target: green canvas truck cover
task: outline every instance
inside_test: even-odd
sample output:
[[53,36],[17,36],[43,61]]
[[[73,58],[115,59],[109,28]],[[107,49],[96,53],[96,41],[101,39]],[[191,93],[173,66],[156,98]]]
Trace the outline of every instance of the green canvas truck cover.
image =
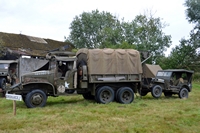
[[140,53],[136,50],[130,49],[108,49],[110,48],[102,49],[88,49],[85,48],[78,50],[76,54],[78,58],[81,53],[86,54],[87,58],[86,60],[88,68],[88,73],[91,74],[140,74],[142,73],[142,69],[140,57]]
[[144,64],[143,67],[143,77],[148,78],[155,78],[156,75],[158,70],[162,70],[162,68],[158,65]]

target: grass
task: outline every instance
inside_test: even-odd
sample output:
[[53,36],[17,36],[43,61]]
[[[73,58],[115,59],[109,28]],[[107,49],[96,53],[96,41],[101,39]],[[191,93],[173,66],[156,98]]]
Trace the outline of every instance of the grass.
[[11,132],[20,133],[27,132],[31,133],[34,132],[43,133],[45,132],[52,133],[108,133],[106,132],[113,133],[160,133],[198,133],[200,130],[200,83],[193,83],[193,89],[191,93],[189,93],[189,99],[179,99],[177,95],[175,95],[171,98],[167,98],[163,96],[159,99],[154,99],[149,93],[147,96],[140,98],[139,96],[135,98],[134,102],[130,104],[121,104],[114,102],[106,105],[102,104],[98,104],[93,101],[84,100],[81,95],[66,96],[62,96],[55,98],[49,96],[46,107],[40,108],[28,109],[23,102],[17,100],[17,114],[15,117],[13,114],[13,104],[11,100],[7,100],[4,98],[0,98],[0,133],[13,133]]

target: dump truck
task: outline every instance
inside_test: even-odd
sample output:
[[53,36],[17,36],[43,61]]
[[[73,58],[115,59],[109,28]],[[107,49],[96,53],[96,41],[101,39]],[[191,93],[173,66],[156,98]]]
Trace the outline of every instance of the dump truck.
[[[106,104],[111,102],[115,100],[120,103],[125,104],[131,103],[134,99],[134,93],[138,93],[137,92],[141,86],[142,73],[142,69],[140,57],[140,53],[136,50],[130,49],[85,49],[85,48],[78,50],[75,54],[71,52],[65,52],[59,51],[47,53],[46,60],[39,63],[35,62],[35,64],[40,64],[40,68],[35,69],[35,71],[29,72],[21,72],[20,82],[10,87],[6,94],[21,95],[23,100],[28,108],[41,107],[45,106],[49,95],[55,97],[68,94],[70,92],[76,91],[76,93],[82,95],[86,99],[94,99],[98,103]],[[26,66],[30,66],[31,64],[24,63]],[[26,60],[32,60],[31,58]],[[42,67],[42,62],[44,62]]]

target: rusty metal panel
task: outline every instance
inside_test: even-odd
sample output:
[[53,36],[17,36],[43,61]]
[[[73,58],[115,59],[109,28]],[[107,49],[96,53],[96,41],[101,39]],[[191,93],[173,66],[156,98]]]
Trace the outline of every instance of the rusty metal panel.
[[19,61],[19,70],[18,74],[19,72],[19,76],[20,78],[23,74],[35,71],[41,68],[46,65],[49,61],[47,60],[42,59],[28,58],[20,58]]

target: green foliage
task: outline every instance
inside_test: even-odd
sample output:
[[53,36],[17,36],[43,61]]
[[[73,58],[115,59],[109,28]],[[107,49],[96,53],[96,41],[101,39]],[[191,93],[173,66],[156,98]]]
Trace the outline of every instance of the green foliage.
[[191,45],[188,41],[189,40],[182,39],[180,42],[181,44],[172,49],[172,51],[170,57],[169,57],[170,59],[173,63],[173,67],[175,68],[192,69],[190,66],[192,66],[195,62],[194,61],[197,56],[196,53],[196,47],[193,46],[195,45]]
[[166,63],[169,64],[169,69],[170,67],[175,68],[180,68],[198,71],[200,70],[199,68],[200,64],[199,58],[199,54],[198,50],[200,46],[200,38],[199,40],[200,32],[199,22],[200,18],[200,1],[198,0],[186,0],[185,5],[187,7],[186,12],[187,17],[188,21],[195,24],[195,25],[194,29],[190,32],[190,37],[188,40],[184,39],[181,39],[179,45],[172,49],[170,56],[168,58]]
[[136,49],[136,45],[132,45],[127,42],[122,42],[122,44],[115,44],[117,45],[108,44],[104,45],[107,47],[105,48],[119,49]]
[[74,44],[76,48],[124,48],[122,49],[132,48],[136,49],[140,51],[149,51],[153,55],[149,62],[151,62],[160,56],[164,55],[164,51],[171,45],[171,35],[165,35],[162,30],[164,28],[167,26],[165,23],[162,23],[160,18],[155,18],[151,15],[147,16],[148,15],[140,15],[136,16],[132,22],[124,22],[124,20],[118,21],[117,17],[108,12],[100,12],[97,10],[90,12],[84,12],[80,15],[75,17],[71,24],[70,29],[71,29],[70,36],[66,39]]
[[151,61],[150,62],[157,60],[159,58],[164,55],[164,53],[171,45],[171,36],[169,35],[165,35],[162,30],[164,28],[167,26],[165,23],[162,23],[160,18],[152,18],[154,17],[150,14],[149,16],[145,15],[140,15],[136,16],[134,20],[132,21],[132,25],[135,25],[134,32],[134,34],[133,34],[136,41],[133,43],[137,44],[137,50],[150,51],[150,52],[152,55]]
[[199,23],[200,21],[200,0],[186,0],[185,3],[186,8],[187,6],[186,12],[187,18],[189,22],[195,23]]
[[197,71],[198,70],[200,65],[198,61],[198,53],[196,51],[197,47],[194,47],[196,46],[192,44],[191,45],[189,40],[182,39],[180,42],[180,44],[174,48],[173,48],[169,57],[162,57],[158,62],[163,69],[184,69],[193,70]]
[[199,35],[200,37],[200,0],[187,0],[185,1],[186,11],[186,16],[189,22],[194,24],[195,25],[193,30],[190,33],[190,38],[186,40],[187,39],[182,39],[180,40],[180,44],[173,48],[169,57],[164,58],[159,62],[163,65],[160,65],[164,68],[179,69],[187,69],[196,71],[200,71],[200,57],[199,53],[200,41]]
[[186,12],[187,18],[189,22],[194,24],[194,27],[190,34],[190,40],[189,38],[190,44],[192,44],[198,51],[197,47],[198,49],[200,46],[200,36],[199,38],[200,34],[200,0],[186,0],[185,5],[187,9],[186,8]]
[[198,82],[200,82],[200,73],[198,72],[197,72],[193,74],[193,81]]
[[76,48],[98,48],[105,43],[108,42],[112,44],[116,44],[118,40],[118,30],[119,32],[120,28],[118,28],[120,22],[114,16],[108,12],[100,12],[97,10],[91,12],[84,12],[80,15],[75,17],[71,24],[70,28],[71,30],[70,35],[68,38],[68,40],[74,44]]

